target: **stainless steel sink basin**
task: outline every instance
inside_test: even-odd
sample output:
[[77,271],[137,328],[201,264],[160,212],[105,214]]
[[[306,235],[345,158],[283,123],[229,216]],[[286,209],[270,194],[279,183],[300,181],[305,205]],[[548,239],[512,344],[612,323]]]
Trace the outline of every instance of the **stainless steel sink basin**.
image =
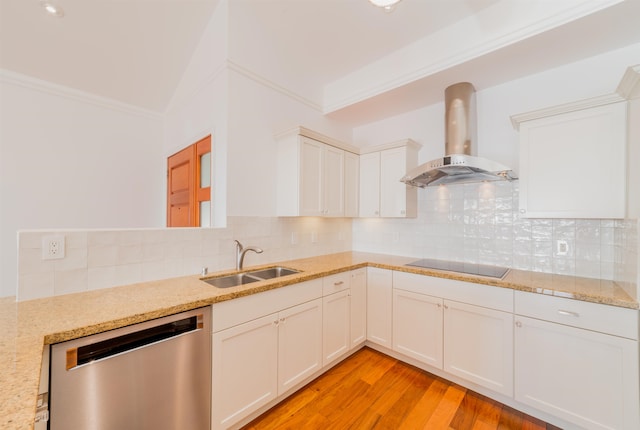
[[248,274],[262,279],[270,279],[278,277],[285,276],[298,273],[299,271],[279,266],[274,267],[261,270],[249,272]]
[[279,266],[263,269],[250,272],[240,273],[224,276],[206,279],[201,279],[205,282],[219,288],[227,288],[254,282],[256,282],[299,273],[299,271]]
[[258,281],[263,280],[248,275],[244,273],[235,274],[226,276],[208,279],[204,279],[203,281],[217,287],[222,288],[227,288]]

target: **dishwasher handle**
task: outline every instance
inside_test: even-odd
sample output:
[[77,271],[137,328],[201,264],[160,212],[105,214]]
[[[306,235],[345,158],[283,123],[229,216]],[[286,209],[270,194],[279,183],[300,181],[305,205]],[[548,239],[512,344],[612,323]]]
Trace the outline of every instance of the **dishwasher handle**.
[[135,349],[172,338],[187,333],[198,330],[203,328],[203,315],[199,315],[190,317],[142,330],[86,345],[66,350],[66,370],[70,370],[76,367],[96,360],[103,359]]

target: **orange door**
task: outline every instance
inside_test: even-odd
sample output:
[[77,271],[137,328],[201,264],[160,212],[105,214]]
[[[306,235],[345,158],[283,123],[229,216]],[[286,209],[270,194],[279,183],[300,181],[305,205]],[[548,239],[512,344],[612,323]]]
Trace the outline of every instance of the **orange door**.
[[195,155],[193,146],[189,146],[168,158],[167,199],[167,227],[182,227],[195,226],[195,217],[196,217],[194,192],[195,186],[193,178],[195,174]]
[[167,171],[167,227],[189,227],[200,226],[200,203],[206,201],[210,201],[210,170],[205,169],[206,182],[203,180],[201,159],[203,155],[211,152],[211,135],[169,157]]

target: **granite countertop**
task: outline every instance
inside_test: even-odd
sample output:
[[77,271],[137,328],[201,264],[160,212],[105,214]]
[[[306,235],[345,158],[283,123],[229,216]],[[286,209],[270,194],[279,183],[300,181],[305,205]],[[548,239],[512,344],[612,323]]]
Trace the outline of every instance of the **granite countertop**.
[[[0,298],[0,428],[8,430],[33,428],[43,349],[51,344],[101,332],[247,295],[256,293],[361,267],[370,266],[459,280],[634,309],[639,309],[639,303],[612,281],[512,270],[502,280],[406,266],[416,258],[356,252],[345,252],[317,257],[281,262],[277,264],[302,271],[297,274],[278,279],[256,282],[231,288],[220,289],[201,282],[199,276],[188,276],[15,303],[15,297]],[[213,273],[217,276],[234,271]]]

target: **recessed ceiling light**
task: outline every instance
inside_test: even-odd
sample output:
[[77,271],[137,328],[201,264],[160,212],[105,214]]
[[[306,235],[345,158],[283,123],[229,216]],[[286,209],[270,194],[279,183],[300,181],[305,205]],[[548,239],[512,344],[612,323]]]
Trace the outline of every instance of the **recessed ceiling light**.
[[391,12],[394,8],[401,0],[368,0],[374,5],[383,9],[387,12]]
[[48,15],[60,18],[64,17],[64,10],[59,6],[54,4],[54,3],[46,1],[41,1],[40,4],[44,9]]

